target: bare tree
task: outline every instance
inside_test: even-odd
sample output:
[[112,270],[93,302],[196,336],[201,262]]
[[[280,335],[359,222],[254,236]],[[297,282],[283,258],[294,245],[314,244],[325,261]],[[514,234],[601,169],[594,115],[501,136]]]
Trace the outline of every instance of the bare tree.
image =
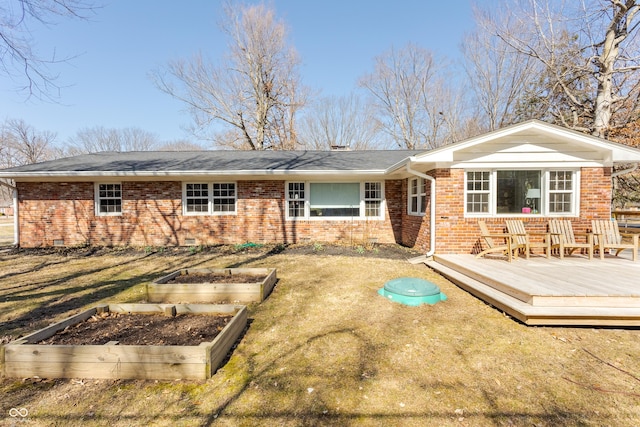
[[537,60],[545,69],[545,80],[544,95],[557,101],[550,103],[549,111],[558,123],[602,137],[606,136],[610,129],[624,126],[634,115],[618,114],[630,96],[636,96],[640,80],[637,72],[640,68],[640,49],[637,36],[639,6],[637,0],[592,0],[574,1],[521,0],[505,2],[505,13],[514,14],[515,26],[504,27],[497,20],[492,31],[507,44],[521,54]]
[[[22,120],[16,119],[7,119],[0,129],[0,169],[36,163],[56,158],[58,153],[53,144],[57,134],[46,131],[39,131],[32,127]],[[9,189],[5,186],[0,186],[0,199],[8,200],[11,196]],[[13,185],[13,181],[9,181],[9,185]]]
[[74,155],[107,151],[114,151],[118,152],[131,151],[148,151],[158,148],[159,142],[155,134],[143,130],[138,128],[129,128],[119,129],[97,126],[92,128],[85,128],[78,131],[75,136],[69,138],[65,148],[66,155]]
[[540,68],[531,56],[522,55],[490,31],[495,19],[501,19],[500,27],[516,34],[517,30],[510,13],[493,18],[488,12],[475,9],[475,18],[478,30],[465,36],[461,49],[465,60],[464,67],[469,80],[470,89],[475,95],[475,103],[480,115],[479,120],[484,131],[491,131],[530,117],[518,116],[518,110],[531,87],[533,83],[539,80]]
[[165,72],[157,72],[152,76],[158,88],[187,104],[194,119],[194,131],[200,135],[204,134],[213,123],[222,124],[227,131],[213,139],[219,144],[239,148],[256,150],[273,149],[289,149],[295,146],[295,114],[304,104],[305,100],[298,73],[299,59],[294,49],[287,45],[287,29],[284,23],[276,18],[275,11],[262,4],[247,6],[237,6],[227,3],[225,9],[225,17],[222,28],[229,40],[228,56],[217,64],[207,61],[203,55],[199,54],[189,60],[172,61]]
[[453,100],[448,98],[453,94],[452,90],[439,75],[444,66],[441,61],[436,60],[430,51],[413,44],[409,44],[400,50],[392,49],[375,59],[375,71],[360,80],[360,85],[369,91],[378,114],[378,119],[384,132],[390,135],[399,147],[411,149],[424,148],[434,148],[451,141],[451,125],[456,125],[456,111],[450,111],[446,108],[457,108],[459,97],[455,95]]
[[56,156],[53,144],[57,134],[47,131],[39,131],[27,124],[24,120],[18,119],[8,119],[4,123],[0,132],[0,167],[12,167],[35,163],[55,158]]
[[429,90],[424,93],[420,107],[426,112],[427,125],[421,132],[422,139],[428,142],[427,148],[434,148],[452,143],[476,134],[471,132],[470,122],[474,120],[473,116],[469,114],[469,104],[467,99],[468,89],[460,80],[453,77],[456,71],[454,66],[446,68],[448,76],[441,75],[434,79]]
[[301,121],[300,128],[300,141],[306,149],[327,150],[333,147],[345,147],[356,150],[380,148],[379,127],[371,111],[355,93],[347,96],[337,97],[325,97],[308,107],[305,115]]
[[174,140],[176,141],[165,142],[160,144],[157,148],[160,151],[201,151],[205,148],[199,144],[193,142],[188,140]]
[[31,29],[34,24],[39,25],[49,26],[58,18],[84,18],[95,9],[91,2],[84,0],[6,0],[4,5],[0,7],[0,72],[14,81],[20,90],[24,90],[30,96],[35,96],[39,98],[54,99],[59,89],[55,82],[57,75],[50,70],[50,66],[69,60],[68,57],[60,58],[53,52],[50,57],[46,57],[36,52],[34,47],[36,43],[31,36]]

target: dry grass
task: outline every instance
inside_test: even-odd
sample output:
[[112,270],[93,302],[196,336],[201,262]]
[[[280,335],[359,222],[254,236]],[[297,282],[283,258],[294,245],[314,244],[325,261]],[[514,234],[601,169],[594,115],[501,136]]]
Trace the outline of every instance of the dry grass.
[[14,236],[13,217],[0,216],[0,247],[4,245],[11,245],[14,240]]
[[[215,425],[230,426],[276,425],[287,426],[324,425],[490,426],[509,425],[632,426],[640,424],[640,331],[632,329],[552,328],[525,327],[456,287],[424,266],[415,266],[403,261],[359,257],[293,254],[285,252],[278,254],[148,254],[143,252],[86,256],[38,255],[0,255],[0,335],[17,336],[100,302],[142,300],[144,284],[180,267],[277,267],[279,281],[273,293],[263,304],[250,306],[250,327],[226,364],[208,381],[145,382],[141,381],[3,379],[0,383],[0,424],[13,422],[7,414],[10,408],[28,408],[28,425]],[[408,307],[388,301],[375,293],[385,281],[402,276],[422,277],[436,282],[450,299],[434,306]]]

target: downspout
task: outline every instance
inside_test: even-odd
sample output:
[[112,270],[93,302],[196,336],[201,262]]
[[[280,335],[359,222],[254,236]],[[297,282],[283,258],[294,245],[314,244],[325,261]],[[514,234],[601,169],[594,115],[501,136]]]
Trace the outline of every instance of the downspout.
[[415,156],[410,156],[407,164],[406,165],[406,171],[411,174],[428,180],[430,181],[430,248],[425,257],[431,257],[435,253],[436,239],[436,220],[435,222],[436,214],[436,182],[434,177],[415,170],[411,168],[411,163],[415,160]]
[[0,185],[4,186],[12,190],[13,199],[14,235],[14,241],[13,245],[18,247],[19,243],[19,232],[18,209],[18,196],[17,187],[2,181],[0,181]]
[[13,211],[14,217],[14,240],[13,245],[17,247],[18,245],[19,247],[19,224],[18,205],[19,207],[18,200],[18,195],[17,186],[13,191],[13,201],[14,213]]

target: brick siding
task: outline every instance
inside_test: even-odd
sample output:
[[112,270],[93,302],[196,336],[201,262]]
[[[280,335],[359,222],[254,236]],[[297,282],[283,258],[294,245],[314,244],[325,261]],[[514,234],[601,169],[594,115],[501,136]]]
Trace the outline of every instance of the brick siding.
[[[436,178],[436,253],[476,253],[480,247],[478,218],[464,218],[464,169],[439,169],[426,173]],[[610,218],[611,212],[610,204],[611,196],[611,168],[582,168],[580,175],[580,217],[569,217],[577,233],[589,230],[592,219]],[[429,251],[429,210],[420,223],[416,223],[416,217],[408,216],[405,209],[403,216],[403,232],[402,243],[424,251]],[[548,217],[526,217],[514,216],[515,219],[523,219],[526,229],[531,232],[547,232]],[[500,233],[504,231],[506,217],[484,219],[491,232]]]
[[401,197],[397,189],[402,186],[402,181],[386,181],[385,186],[387,209],[384,220],[331,220],[307,219],[285,220],[284,181],[237,181],[237,215],[182,215],[182,182],[124,182],[122,186],[122,216],[99,216],[95,214],[94,183],[18,183],[20,218],[20,243],[22,247],[51,247],[57,239],[65,246],[97,245],[106,246],[167,246],[184,245],[191,239],[198,245],[233,244],[248,242],[265,243],[336,242],[363,244],[374,241],[380,243],[395,243],[401,225],[399,220],[392,217],[400,204],[394,199]]
[[[385,180],[386,211],[384,220],[353,220],[285,219],[285,181],[237,181],[237,215],[182,215],[182,183],[178,181],[162,182],[122,182],[122,216],[96,216],[93,182],[65,183],[17,183],[19,199],[20,243],[22,247],[44,247],[54,245],[54,241],[61,241],[64,246],[98,245],[111,246],[166,246],[185,245],[192,240],[197,245],[234,244],[247,242],[266,243],[339,242],[352,244],[381,243],[399,243],[425,252],[430,249],[429,204],[424,216],[408,215],[407,190],[408,180]],[[477,218],[464,218],[464,171],[460,169],[438,169],[427,173],[436,178],[436,253],[473,253],[479,246]],[[581,194],[580,218],[570,218],[578,231],[586,231],[592,219],[610,218],[611,168],[581,168]],[[545,231],[548,217],[523,218],[529,231]],[[505,218],[487,218],[487,225],[494,231],[503,231]]]

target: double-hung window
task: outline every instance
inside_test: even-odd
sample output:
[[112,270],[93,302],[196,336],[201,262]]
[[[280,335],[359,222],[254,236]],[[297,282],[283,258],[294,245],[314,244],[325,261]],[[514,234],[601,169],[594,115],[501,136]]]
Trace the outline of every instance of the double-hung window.
[[209,207],[209,191],[208,184],[204,183],[187,183],[185,186],[185,213],[208,213]]
[[490,185],[490,173],[486,171],[473,171],[471,172],[467,172],[466,181],[466,209],[468,213],[489,213]]
[[382,182],[287,182],[285,189],[287,218],[320,219],[328,219],[363,218],[379,219],[383,218],[384,188]]
[[306,199],[305,186],[305,182],[289,182],[287,185],[286,202],[287,200],[287,213],[288,217],[293,218],[306,217],[305,201]]
[[574,191],[573,174],[569,171],[549,171],[549,212],[554,214],[571,213],[575,198]]
[[409,180],[408,211],[410,215],[424,215],[426,208],[426,180],[423,178],[413,178]]
[[469,216],[495,216],[532,215],[565,216],[578,214],[578,192],[579,170],[532,169],[522,170],[506,170],[483,170],[467,171],[465,175],[465,214]]
[[382,193],[382,186],[380,182],[364,182],[364,193],[365,213],[364,211],[366,217],[381,217]]
[[183,205],[184,214],[189,215],[215,214],[217,215],[228,214],[232,214],[236,212],[236,183],[203,183],[184,183],[183,190]]
[[236,198],[236,190],[235,183],[213,183],[212,196],[213,212],[218,213],[224,213],[235,212]]
[[96,215],[122,215],[122,187],[120,183],[97,183],[95,188],[96,208]]

